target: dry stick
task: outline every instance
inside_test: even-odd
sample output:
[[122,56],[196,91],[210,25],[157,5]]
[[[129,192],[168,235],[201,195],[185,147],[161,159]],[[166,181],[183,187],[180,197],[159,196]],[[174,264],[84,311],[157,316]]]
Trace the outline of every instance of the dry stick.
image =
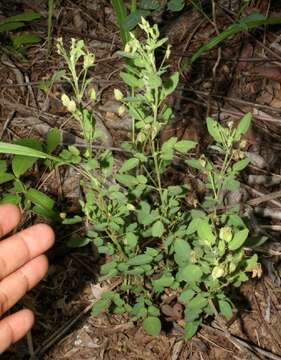
[[[237,111],[229,109],[223,108],[218,108],[218,106],[214,105],[211,106],[217,111],[221,111],[219,112],[222,113],[228,114],[241,119],[241,117],[245,115],[245,113],[241,111]],[[281,124],[281,118],[274,118],[267,115],[266,116],[255,114],[253,114],[253,118],[259,120],[267,122],[278,123],[276,124]],[[191,98],[186,96],[184,96],[180,97],[191,102],[199,106],[207,107],[207,104],[202,102],[202,101],[195,100]],[[178,96],[180,95],[175,95]]]
[[244,184],[244,187],[249,191],[258,196],[260,196],[258,198],[249,200],[247,203],[252,206],[256,206],[263,202],[270,202],[274,205],[280,208],[281,206],[281,202],[275,200],[276,198],[281,197],[281,191],[277,191],[270,194],[267,194],[265,195],[257,190],[249,186]]
[[214,313],[219,325],[222,328],[225,335],[233,344],[239,351],[243,351],[250,352],[252,356],[253,355],[252,351],[250,349],[246,348],[246,349],[237,342],[236,339],[231,338],[231,335],[228,329],[225,325],[220,319],[218,312],[212,300],[209,300],[209,303],[214,312]]
[[[266,105],[259,104],[244,100],[231,97],[214,94],[211,95],[211,96],[217,99],[234,102],[234,103],[242,105],[249,106],[263,110],[275,111],[276,112],[281,113],[281,109]],[[194,93],[199,95],[208,97],[210,94],[210,93],[193,89],[194,88],[189,88],[185,90],[189,90]]]
[[7,128],[13,119],[16,112],[15,110],[12,110],[9,114],[2,128],[2,130],[0,136],[0,140],[1,140]]
[[[83,310],[73,318],[64,324],[57,330],[44,342],[43,342],[42,346],[37,348],[34,352],[34,355],[42,355],[52,346],[57,342],[69,331],[72,326],[76,323],[85,315],[91,310],[93,306],[99,299],[96,299]],[[119,285],[122,281],[121,279],[112,284],[108,289],[104,291],[108,291],[112,290]]]
[[[271,202],[280,207],[281,207],[281,203],[273,200],[281,197],[281,191],[277,191],[269,194],[261,195],[260,197],[249,200],[247,203],[252,206],[256,206],[264,202],[268,202],[267,201]],[[252,191],[255,189],[251,188]],[[256,189],[255,191],[257,191]]]
[[269,351],[263,349],[255,345],[249,343],[231,334],[228,336],[223,330],[219,329],[206,325],[202,324],[202,327],[213,332],[217,333],[217,334],[225,336],[228,340],[233,340],[238,344],[243,347],[246,348],[252,352],[267,357],[268,359],[277,360],[281,360],[281,357]]

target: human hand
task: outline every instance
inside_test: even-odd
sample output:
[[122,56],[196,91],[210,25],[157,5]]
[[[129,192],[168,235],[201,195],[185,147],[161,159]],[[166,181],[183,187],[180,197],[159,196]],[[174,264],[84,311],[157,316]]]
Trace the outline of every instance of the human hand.
[[[47,271],[48,263],[46,256],[41,255],[53,245],[54,241],[54,234],[52,230],[48,225],[42,224],[38,224],[0,241],[0,317],[9,309],[44,277]],[[31,328],[34,322],[34,315],[29,309],[23,309],[0,320],[0,354],[10,346],[24,336]],[[20,220],[21,215],[19,209],[14,205],[7,204],[0,206],[0,237],[3,237],[16,227]]]

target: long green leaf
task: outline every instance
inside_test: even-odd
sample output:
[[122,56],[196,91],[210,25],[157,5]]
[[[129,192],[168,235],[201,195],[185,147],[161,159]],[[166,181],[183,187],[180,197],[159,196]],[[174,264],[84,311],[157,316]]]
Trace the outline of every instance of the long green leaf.
[[266,17],[258,13],[256,13],[241,19],[238,23],[237,23],[230,26],[220,34],[216,36],[197,50],[190,60],[190,65],[194,62],[204,53],[212,49],[224,40],[240,32],[247,31],[254,28],[264,25],[275,25],[281,23],[281,17]]
[[125,5],[124,0],[111,0],[112,5],[115,12],[116,13],[117,21],[120,31],[120,33],[123,44],[124,45],[129,41],[130,37],[129,32],[124,29],[123,24],[123,23],[127,16],[127,10]]
[[60,159],[56,157],[47,154],[41,151],[36,150],[25,146],[13,144],[2,142],[0,142],[0,153],[18,155],[34,157],[45,159],[49,159],[55,161],[60,161]]
[[9,23],[20,22],[28,22],[41,18],[41,14],[33,11],[26,11],[17,15],[6,18],[0,21],[0,25]]

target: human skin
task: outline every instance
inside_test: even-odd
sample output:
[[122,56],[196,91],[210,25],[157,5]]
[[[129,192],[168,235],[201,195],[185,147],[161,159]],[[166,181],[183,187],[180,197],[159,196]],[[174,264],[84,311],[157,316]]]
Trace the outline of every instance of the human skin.
[[0,354],[8,348],[12,344],[16,342],[26,334],[31,328],[34,322],[34,315],[30,310],[26,309],[21,310],[5,317],[4,314],[14,305],[31,289],[43,278],[47,271],[48,267],[48,261],[44,253],[54,244],[54,232],[47,224],[38,224],[30,227],[13,235],[6,237],[19,223],[21,218],[21,214],[19,209],[14,205],[6,204],[0,206],[0,236],[3,240],[0,241],[0,314],[1,318],[0,323]]

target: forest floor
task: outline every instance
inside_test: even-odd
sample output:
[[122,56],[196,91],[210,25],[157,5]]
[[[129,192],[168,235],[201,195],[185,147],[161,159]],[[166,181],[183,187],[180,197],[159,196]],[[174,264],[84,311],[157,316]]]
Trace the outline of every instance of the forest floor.
[[[83,230],[76,226],[55,225],[57,240],[55,247],[49,252],[50,268],[47,278],[26,295],[19,305],[31,308],[36,314],[37,322],[28,337],[11,348],[1,359],[32,359],[57,360],[108,359],[191,360],[281,359],[281,269],[280,264],[281,198],[281,26],[272,26],[238,34],[222,43],[220,47],[206,53],[182,73],[180,84],[171,101],[176,115],[175,120],[162,134],[163,139],[173,136],[183,139],[191,139],[199,142],[199,149],[204,150],[208,141],[205,119],[210,116],[223,121],[240,119],[247,111],[253,114],[253,125],[246,139],[248,143],[247,151],[252,161],[241,179],[243,193],[235,200],[250,208],[252,226],[257,233],[268,236],[269,241],[258,249],[262,265],[263,273],[260,278],[253,278],[231,295],[237,309],[234,317],[221,330],[217,321],[212,319],[204,325],[192,341],[184,341],[180,330],[176,325],[157,337],[148,336],[143,330],[125,316],[105,314],[96,318],[90,317],[90,303],[100,294],[101,286],[97,280],[98,270],[95,266],[96,258],[90,247],[79,249],[66,248],[65,241],[76,236]],[[0,138],[7,141],[28,137],[44,138],[51,127],[58,127],[64,131],[64,145],[81,141],[78,128],[61,104],[60,97],[65,88],[63,83],[54,84],[47,96],[38,86],[38,82],[49,78],[65,66],[54,49],[47,57],[47,46],[45,42],[26,47],[22,56],[4,46],[7,39],[1,40],[0,77]],[[123,65],[116,52],[122,47],[112,6],[108,0],[66,0],[57,2],[53,23],[53,40],[61,36],[67,45],[72,37],[84,40],[88,48],[96,54],[96,65],[93,71],[94,85],[99,95],[99,100],[94,110],[104,134],[104,145],[116,149],[128,135],[128,120],[117,115],[118,104],[113,100],[113,89],[118,86],[122,91],[119,75]],[[175,70],[201,45],[231,24],[239,8],[240,1],[207,1],[204,8],[210,19],[190,5],[184,11],[172,14],[166,11],[156,18],[162,35],[167,36],[172,47],[171,68]],[[55,170],[48,174],[36,166],[25,179],[56,199],[58,209],[74,213],[79,211],[79,175],[66,169]],[[0,3],[0,19],[11,16],[28,9],[42,13],[42,19],[28,25],[28,30],[45,40],[47,36],[47,2],[35,0],[12,1]],[[245,10],[248,15],[256,10],[265,15],[281,16],[281,5],[279,1],[262,0],[250,2]],[[27,212],[21,226],[26,226],[43,220]],[[191,197],[197,198],[195,185]],[[188,171],[182,175],[190,182]]]

